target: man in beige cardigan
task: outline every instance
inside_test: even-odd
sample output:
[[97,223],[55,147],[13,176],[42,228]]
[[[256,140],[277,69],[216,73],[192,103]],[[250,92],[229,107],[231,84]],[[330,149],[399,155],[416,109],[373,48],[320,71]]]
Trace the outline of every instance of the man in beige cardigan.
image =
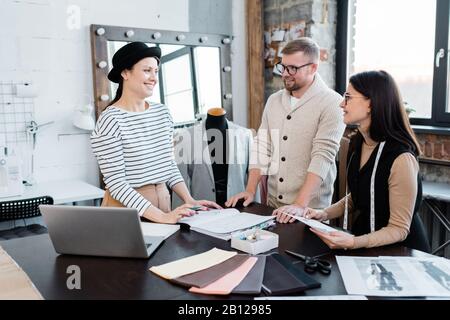
[[331,204],[334,182],[336,175],[335,159],[345,127],[343,121],[342,111],[339,107],[342,98],[339,94],[327,87],[317,72],[319,63],[320,51],[319,47],[311,38],[302,38],[289,42],[282,51],[282,62],[276,66],[282,75],[285,88],[273,94],[268,98],[262,118],[262,122],[252,148],[249,177],[246,190],[228,199],[225,206],[234,207],[239,200],[244,199],[244,207],[253,202],[258,184],[262,175],[268,175],[268,205],[277,208],[274,212],[278,221],[284,223],[290,222],[294,220],[283,213],[301,214],[306,207],[325,208]]

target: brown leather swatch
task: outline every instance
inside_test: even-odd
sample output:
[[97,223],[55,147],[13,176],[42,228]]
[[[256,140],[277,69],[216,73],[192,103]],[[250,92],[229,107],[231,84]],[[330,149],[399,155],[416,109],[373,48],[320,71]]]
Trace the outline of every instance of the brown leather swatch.
[[186,287],[195,287],[202,288],[208,285],[234,270],[244,263],[249,257],[249,255],[243,254],[238,254],[227,260],[223,262],[211,267],[206,269],[169,280],[174,283]]

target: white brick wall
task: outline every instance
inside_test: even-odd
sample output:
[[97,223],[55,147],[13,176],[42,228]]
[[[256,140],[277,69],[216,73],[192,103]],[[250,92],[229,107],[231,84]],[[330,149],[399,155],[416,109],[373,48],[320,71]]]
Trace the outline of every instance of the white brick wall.
[[[30,81],[39,88],[39,95],[35,100],[35,116],[38,123],[55,121],[54,125],[45,128],[39,133],[37,147],[35,153],[35,178],[38,182],[63,179],[80,179],[93,184],[98,184],[97,165],[91,151],[88,137],[72,125],[72,116],[76,106],[87,103],[93,97],[89,29],[90,24],[98,24],[187,31],[189,24],[188,0],[91,0],[1,0],[0,5],[0,81]],[[70,30],[67,25],[69,15],[67,11],[72,4],[80,8],[80,28]],[[59,136],[76,132],[80,135]]]

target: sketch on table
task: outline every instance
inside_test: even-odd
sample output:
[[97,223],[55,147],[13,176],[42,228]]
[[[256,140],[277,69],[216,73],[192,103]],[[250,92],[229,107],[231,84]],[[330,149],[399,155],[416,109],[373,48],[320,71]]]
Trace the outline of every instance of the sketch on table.
[[373,289],[389,291],[401,291],[402,287],[398,285],[396,280],[394,274],[386,269],[383,264],[372,261],[367,271],[369,275],[366,280],[367,285],[369,289]]

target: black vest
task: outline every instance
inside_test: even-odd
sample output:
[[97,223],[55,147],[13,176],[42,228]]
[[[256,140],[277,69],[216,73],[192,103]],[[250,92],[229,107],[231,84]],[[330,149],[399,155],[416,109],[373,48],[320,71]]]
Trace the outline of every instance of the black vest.
[[[349,189],[351,194],[356,216],[354,216],[352,227],[352,233],[356,236],[370,233],[370,183],[375,161],[380,145],[375,148],[365,165],[359,170],[360,164],[362,143],[356,142],[357,144],[349,156],[349,160],[347,176]],[[389,188],[388,181],[393,163],[398,156],[406,152],[412,152],[401,144],[394,141],[387,141],[384,147],[379,160],[375,178],[375,231],[387,226],[390,217],[389,194]],[[427,239],[426,233],[421,220],[417,213],[419,209],[422,198],[422,186],[420,177],[418,174],[418,190],[409,234],[405,240],[399,244],[407,247],[424,251],[429,253],[430,249]]]

